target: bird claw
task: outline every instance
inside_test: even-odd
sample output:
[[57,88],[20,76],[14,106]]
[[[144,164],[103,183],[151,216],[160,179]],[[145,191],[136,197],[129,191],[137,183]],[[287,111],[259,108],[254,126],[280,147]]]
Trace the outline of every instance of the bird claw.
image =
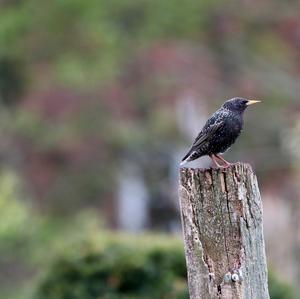
[[232,167],[232,163],[231,163],[227,161],[221,156],[218,154],[213,155],[225,164],[221,165],[218,166],[221,168],[226,169],[230,167],[231,165]]
[[229,168],[230,168],[230,166],[234,165],[232,164],[220,165],[219,163],[219,165],[215,165],[215,169],[218,169],[225,170]]
[[226,169],[233,165],[234,164],[228,163],[230,164],[222,165],[221,168]]
[[[216,154],[212,154],[211,156],[210,154],[210,157],[214,163],[217,167],[218,168],[222,169],[226,169],[230,167],[232,165],[231,163],[227,161],[223,158]],[[217,160],[215,159],[217,158],[225,164],[219,164]]]

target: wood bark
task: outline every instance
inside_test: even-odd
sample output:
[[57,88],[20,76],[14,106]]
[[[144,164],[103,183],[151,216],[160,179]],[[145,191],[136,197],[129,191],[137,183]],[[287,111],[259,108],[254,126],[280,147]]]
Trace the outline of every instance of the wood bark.
[[256,177],[252,170],[250,165],[238,163],[226,169],[203,169],[181,168],[180,173],[180,187],[179,192],[188,276],[190,299],[268,299],[267,269],[263,234],[262,213],[262,204]]

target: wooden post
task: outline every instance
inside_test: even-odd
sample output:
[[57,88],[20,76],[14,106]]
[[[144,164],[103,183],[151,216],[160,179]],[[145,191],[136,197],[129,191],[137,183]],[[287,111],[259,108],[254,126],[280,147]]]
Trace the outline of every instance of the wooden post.
[[268,299],[267,269],[262,224],[262,204],[256,177],[252,170],[250,165],[238,163],[226,169],[203,169],[181,168],[180,173],[180,188],[179,192],[188,276],[190,299]]

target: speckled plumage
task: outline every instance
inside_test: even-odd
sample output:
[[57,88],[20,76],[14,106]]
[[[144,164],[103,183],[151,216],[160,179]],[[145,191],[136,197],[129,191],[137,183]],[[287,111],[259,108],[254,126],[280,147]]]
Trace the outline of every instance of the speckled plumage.
[[217,155],[226,151],[235,141],[242,131],[243,125],[243,113],[248,105],[259,101],[251,101],[241,98],[234,98],[225,102],[220,109],[215,112],[207,121],[202,129],[196,138],[187,154],[184,157],[181,164],[191,161],[203,156],[208,155],[210,156]]

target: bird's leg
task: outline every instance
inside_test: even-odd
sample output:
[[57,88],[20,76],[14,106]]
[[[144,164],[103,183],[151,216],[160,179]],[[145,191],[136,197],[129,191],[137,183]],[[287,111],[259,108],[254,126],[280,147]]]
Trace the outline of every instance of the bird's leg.
[[217,162],[216,157],[213,153],[211,156],[210,154],[210,157],[215,165],[220,168],[221,168],[225,167],[221,165]]
[[230,162],[226,161],[223,157],[218,154],[215,154],[216,157],[220,160],[225,163],[225,167],[228,167],[232,165]]

